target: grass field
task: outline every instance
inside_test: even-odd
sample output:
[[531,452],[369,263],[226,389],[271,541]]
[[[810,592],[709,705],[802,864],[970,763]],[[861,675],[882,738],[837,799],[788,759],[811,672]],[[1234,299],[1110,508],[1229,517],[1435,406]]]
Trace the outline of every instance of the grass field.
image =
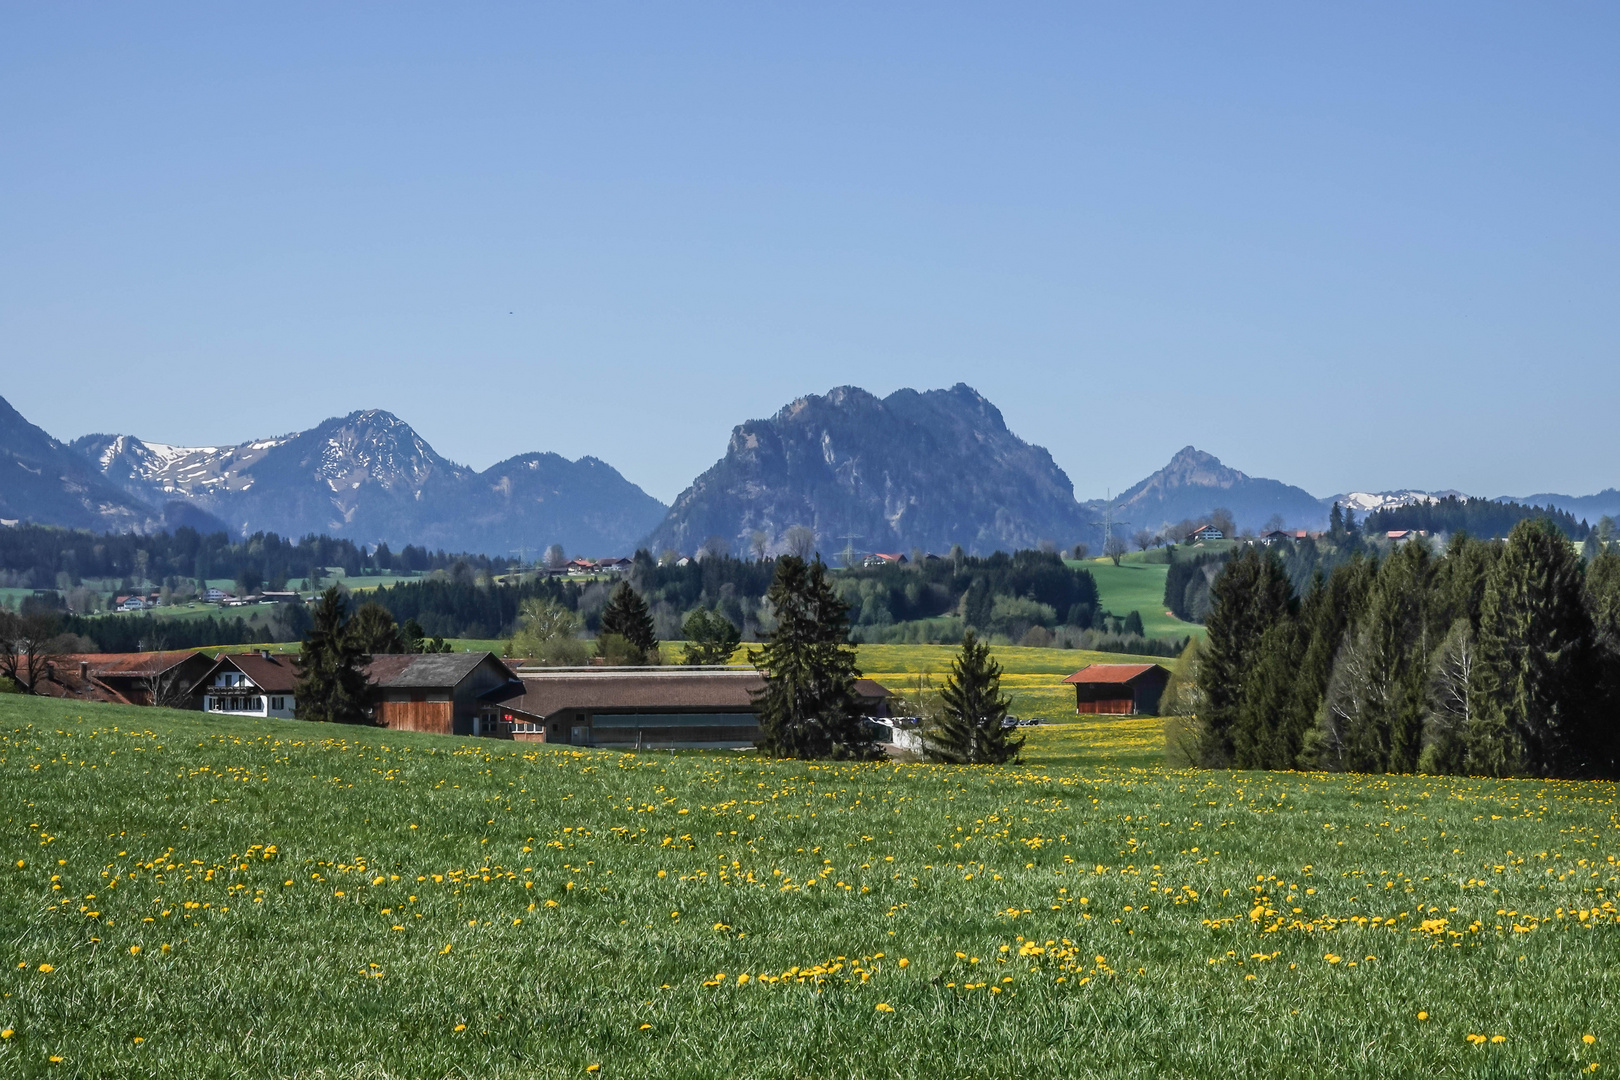
[[1141,553],[1133,553],[1116,566],[1109,559],[1092,559],[1078,562],[1070,560],[1068,565],[1082,567],[1092,574],[1097,583],[1100,603],[1103,608],[1121,617],[1133,610],[1140,612],[1147,637],[1181,637],[1203,634],[1203,626],[1185,622],[1168,613],[1164,604],[1164,592],[1168,563],[1148,563],[1141,561]]
[[735,754],[632,755],[0,697],[0,916],[6,929],[0,984],[0,1075],[639,1077],[1209,1077],[1570,1076],[1617,1067],[1616,810],[1612,785],[1401,777],[1177,772],[1150,767],[1151,721],[1094,722],[1032,732],[1027,765],[1015,768],[802,764]]

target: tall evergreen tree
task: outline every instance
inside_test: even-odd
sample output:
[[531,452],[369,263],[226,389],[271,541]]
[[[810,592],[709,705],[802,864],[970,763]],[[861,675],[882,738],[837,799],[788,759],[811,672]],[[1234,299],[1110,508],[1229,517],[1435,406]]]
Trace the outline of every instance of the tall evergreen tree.
[[818,558],[813,564],[791,555],[777,559],[774,581],[766,595],[777,624],[764,648],[749,651],[749,660],[762,670],[767,685],[755,700],[762,730],[761,749],[776,756],[816,759],[872,759],[879,754],[873,735],[860,717],[854,681],[859,677],[854,648],[848,642],[848,605],[839,600],[826,579],[825,567]]
[[1234,739],[1240,737],[1248,746],[1250,735],[1237,736],[1233,728],[1243,723],[1247,715],[1243,709],[1245,689],[1260,657],[1260,640],[1272,625],[1293,615],[1293,599],[1290,585],[1277,559],[1250,546],[1227,564],[1211,588],[1211,601],[1203,659],[1204,713],[1200,715],[1200,753],[1205,765],[1225,768],[1234,762]]
[[349,632],[347,602],[336,586],[326,590],[316,608],[312,627],[305,635],[295,691],[295,715],[300,719],[325,722],[364,723],[368,692],[368,681],[363,668],[365,656]]
[[1584,602],[1581,561],[1563,534],[1548,522],[1526,519],[1513,528],[1484,589],[1478,640],[1478,675],[1472,687],[1468,770],[1494,776],[1525,775],[1577,775],[1599,770],[1599,744],[1603,743],[1589,716],[1593,675],[1591,655],[1592,624]]
[[1364,690],[1344,718],[1345,767],[1356,771],[1407,772],[1415,770],[1422,743],[1422,724],[1430,653],[1435,643],[1428,638],[1427,607],[1435,565],[1430,551],[1422,540],[1414,540],[1402,546],[1381,566],[1356,632],[1365,676]]
[[925,733],[928,757],[935,761],[954,764],[1000,764],[1016,759],[1025,739],[1012,737],[1003,725],[1011,701],[1000,693],[1001,666],[991,656],[989,648],[969,629],[964,635],[960,654],[953,660],[951,672],[940,692],[940,708],[938,717]]
[[1595,771],[1610,777],[1620,775],[1620,553],[1606,547],[1588,563],[1585,577],[1586,605],[1593,623],[1594,664],[1597,668],[1596,689],[1593,705],[1593,737],[1598,759]]
[[623,639],[632,649],[640,654],[641,663],[657,662],[658,644],[652,619],[646,603],[637,591],[627,582],[621,582],[614,589],[600,618],[600,635],[605,638],[611,634]]

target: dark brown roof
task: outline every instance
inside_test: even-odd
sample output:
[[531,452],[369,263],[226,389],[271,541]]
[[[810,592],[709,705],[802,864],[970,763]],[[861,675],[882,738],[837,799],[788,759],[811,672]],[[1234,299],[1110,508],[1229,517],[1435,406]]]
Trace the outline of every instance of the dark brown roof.
[[92,675],[87,677],[81,676],[77,656],[54,662],[49,669],[47,675],[36,680],[33,690],[36,695],[107,703],[132,704],[125,696]]
[[857,696],[870,699],[880,699],[894,697],[893,692],[873,679],[861,678],[856,681],[855,687]]
[[516,677],[492,652],[470,653],[400,654],[375,656],[366,668],[367,677],[379,687],[395,689],[410,688],[451,688],[458,685],[487,660],[494,662],[507,677]]
[[1152,671],[1158,671],[1168,675],[1168,670],[1157,664],[1092,664],[1069,676],[1062,681],[1068,684],[1119,684],[1130,683],[1139,677]]
[[544,718],[566,709],[593,711],[639,710],[701,710],[732,711],[752,709],[753,695],[764,689],[764,679],[756,670],[684,670],[674,667],[653,671],[578,670],[522,673],[523,694],[503,701],[501,707]]
[[297,672],[294,656],[272,654],[267,657],[258,652],[221,655],[213,667],[199,680],[196,689],[201,689],[212,683],[214,675],[223,667],[230,667],[244,674],[266,694],[293,694],[296,688]]

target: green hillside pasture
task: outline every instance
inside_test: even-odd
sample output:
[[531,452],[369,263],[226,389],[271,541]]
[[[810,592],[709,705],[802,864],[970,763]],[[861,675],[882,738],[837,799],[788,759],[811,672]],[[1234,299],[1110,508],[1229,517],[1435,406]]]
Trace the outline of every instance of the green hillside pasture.
[[[1014,646],[997,646],[991,654],[1003,666],[1002,689],[1012,700],[1011,713],[1021,717],[1038,717],[1058,721],[1074,717],[1074,689],[1061,683],[1063,678],[1092,663],[1170,663],[1166,658],[1135,656],[1079,650],[1045,649]],[[864,673],[897,693],[903,693],[919,674],[931,674],[936,688],[942,685],[959,648],[940,645],[861,645],[857,647],[858,663]]]
[[1180,620],[1167,611],[1164,604],[1164,591],[1169,564],[1125,561],[1116,567],[1109,559],[1094,559],[1081,562],[1070,561],[1070,565],[1080,566],[1091,572],[1097,583],[1101,607],[1121,617],[1133,610],[1140,612],[1147,637],[1160,638],[1201,636],[1204,630],[1202,626]]
[[1113,766],[998,768],[784,763],[747,754],[633,755],[10,698],[0,701],[0,917],[7,928],[0,984],[0,1075],[557,1076],[654,1077],[1210,1077],[1571,1076],[1615,1063],[1620,972],[1614,788],[1608,784],[1326,775],[1180,772]]

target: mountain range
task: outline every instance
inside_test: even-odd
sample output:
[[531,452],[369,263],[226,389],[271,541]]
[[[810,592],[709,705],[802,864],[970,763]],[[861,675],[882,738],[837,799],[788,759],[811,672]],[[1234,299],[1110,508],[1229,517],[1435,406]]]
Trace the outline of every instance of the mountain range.
[[[900,390],[881,398],[852,385],[798,398],[773,416],[734,427],[723,456],[666,507],[598,458],[529,452],[477,471],[442,457],[402,419],[382,410],[361,410],[300,432],[220,447],[182,447],[122,434],[90,434],[65,445],[31,424],[0,397],[0,525],[27,521],[103,531],[151,531],[184,525],[242,535],[267,530],[294,537],[318,532],[362,542],[497,554],[538,551],[553,542],[576,554],[625,554],[639,547],[692,553],[716,538],[735,551],[747,551],[762,532],[771,551],[785,550],[788,530],[806,525],[822,551],[944,551],[957,544],[974,553],[1083,541],[1099,549],[1108,516],[1125,532],[1156,530],[1225,508],[1240,527],[1321,527],[1334,501],[1365,513],[1461,493],[1451,491],[1348,492],[1322,499],[1280,481],[1250,476],[1191,446],[1112,501],[1075,499],[1073,482],[1046,450],[1011,433],[997,407],[969,386],[938,390]],[[1568,509],[1578,517],[1620,516],[1620,490],[1590,496],[1534,495],[1517,501]]]
[[664,516],[666,507],[600,460],[588,456],[572,462],[552,452],[520,455],[478,472],[443,458],[402,419],[380,410],[358,411],[303,432],[224,447],[180,447],[122,435],[87,435],[64,447],[0,401],[0,454],[0,475],[11,475],[0,487],[0,518],[114,531],[155,529],[186,524],[242,535],[264,530],[294,537],[316,532],[374,545],[378,542],[500,554],[557,543],[572,551],[609,553],[628,550]]

